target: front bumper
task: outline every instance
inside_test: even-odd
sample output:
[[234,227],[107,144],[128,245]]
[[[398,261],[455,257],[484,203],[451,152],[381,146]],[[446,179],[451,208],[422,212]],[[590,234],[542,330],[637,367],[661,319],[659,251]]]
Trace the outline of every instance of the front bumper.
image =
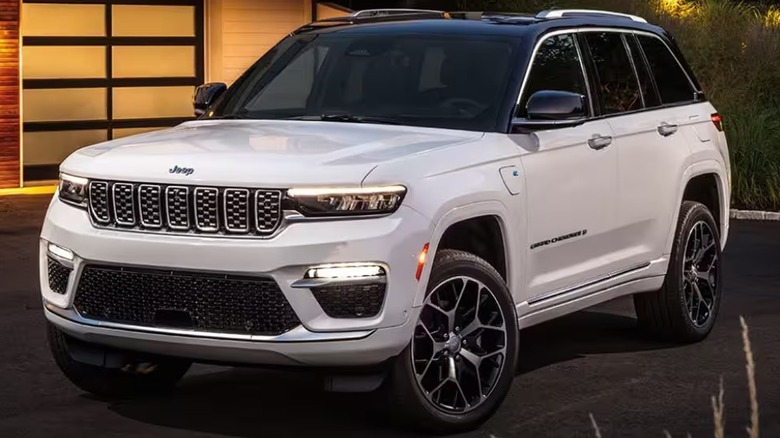
[[[353,366],[378,363],[399,353],[411,340],[416,315],[413,300],[421,285],[415,278],[418,254],[432,232],[431,222],[413,210],[403,207],[393,215],[381,218],[293,223],[269,240],[151,234],[93,228],[85,211],[62,203],[54,196],[42,229],[40,247],[40,273],[42,294],[48,320],[69,334],[85,341],[133,350],[174,355],[200,360],[293,365]],[[83,318],[72,308],[80,272],[86,264],[109,264],[121,266],[260,276],[274,279],[301,322],[301,326],[279,336],[257,336],[167,329],[107,323]],[[309,290],[292,287],[311,266],[345,262],[375,262],[387,266],[387,287],[381,311],[375,316],[364,318],[332,318],[327,315]],[[73,271],[64,294],[55,293],[49,286],[47,267],[49,242],[74,252]]]

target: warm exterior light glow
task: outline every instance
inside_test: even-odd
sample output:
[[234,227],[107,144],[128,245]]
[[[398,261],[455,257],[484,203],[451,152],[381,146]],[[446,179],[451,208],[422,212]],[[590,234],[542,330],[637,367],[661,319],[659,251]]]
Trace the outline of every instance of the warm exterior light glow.
[[687,18],[694,15],[697,11],[697,5],[691,1],[687,0],[658,0],[658,9],[662,12],[673,17],[680,18]]
[[771,8],[767,11],[764,22],[766,27],[776,28],[780,28],[780,9]]
[[426,262],[429,248],[429,243],[426,243],[418,256],[418,264],[415,277],[419,281]]

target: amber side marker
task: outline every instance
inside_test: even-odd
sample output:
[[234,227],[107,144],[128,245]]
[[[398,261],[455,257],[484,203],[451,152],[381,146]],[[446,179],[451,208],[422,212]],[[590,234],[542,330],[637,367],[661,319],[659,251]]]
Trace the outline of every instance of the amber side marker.
[[57,187],[52,185],[53,186],[44,186],[28,187],[20,188],[0,189],[0,196],[25,195],[38,195],[53,194],[56,190]]

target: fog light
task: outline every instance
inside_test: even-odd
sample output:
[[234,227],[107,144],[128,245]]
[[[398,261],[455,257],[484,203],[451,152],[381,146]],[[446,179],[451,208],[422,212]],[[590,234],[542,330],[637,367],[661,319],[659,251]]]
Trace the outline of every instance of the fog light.
[[305,278],[310,279],[353,279],[365,277],[377,277],[386,275],[385,269],[381,266],[368,264],[334,264],[311,268],[306,273]]
[[73,261],[74,255],[72,251],[68,249],[59,246],[51,243],[48,243],[48,249],[49,253],[64,260]]

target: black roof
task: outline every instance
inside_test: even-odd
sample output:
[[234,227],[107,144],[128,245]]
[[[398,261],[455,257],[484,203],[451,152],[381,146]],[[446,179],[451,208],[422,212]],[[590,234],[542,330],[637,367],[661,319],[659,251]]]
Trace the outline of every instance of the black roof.
[[342,17],[313,22],[298,29],[295,33],[307,33],[311,32],[322,33],[414,33],[521,36],[536,36],[559,29],[596,27],[630,29],[648,32],[667,38],[668,34],[660,27],[626,17],[595,12],[566,15],[556,18],[542,18],[537,15],[478,12],[459,12],[449,13],[450,19],[427,12],[359,18],[355,17]]

